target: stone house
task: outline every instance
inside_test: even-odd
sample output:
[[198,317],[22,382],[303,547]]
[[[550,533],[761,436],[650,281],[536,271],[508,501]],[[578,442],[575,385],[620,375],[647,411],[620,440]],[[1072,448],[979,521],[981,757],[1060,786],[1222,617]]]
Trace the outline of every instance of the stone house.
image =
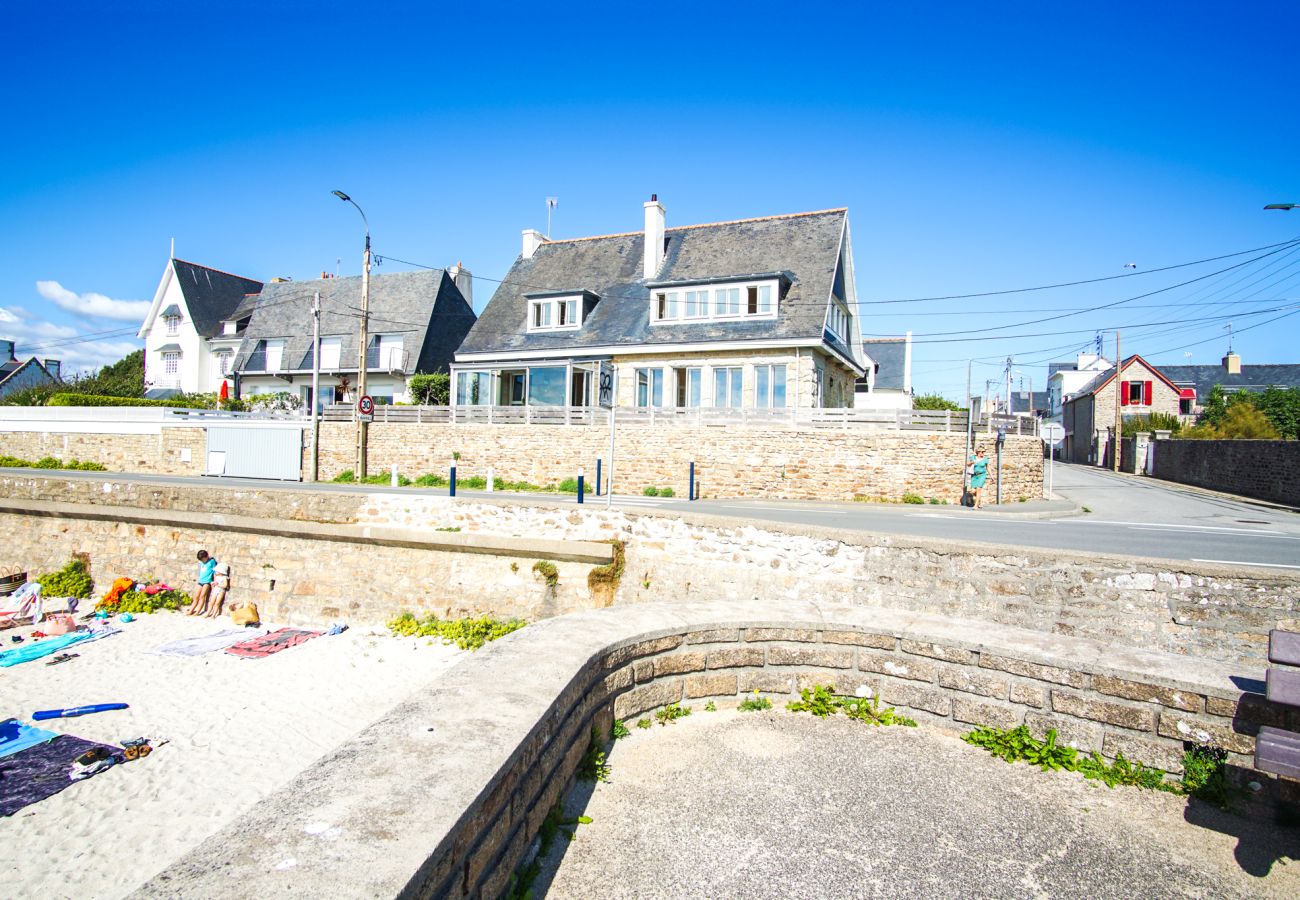
[[1114,427],[1117,393],[1121,419],[1159,413],[1177,416],[1180,410],[1180,389],[1161,372],[1138,355],[1132,355],[1121,364],[1118,382],[1115,366],[1100,372],[1064,403],[1061,419],[1065,434],[1061,458],[1072,463],[1104,464],[1109,432]]
[[857,320],[857,301],[847,210],[841,209],[667,228],[664,208],[654,196],[644,206],[643,231],[554,241],[526,229],[520,254],[456,354],[452,373],[454,405],[601,406],[770,409],[853,406],[855,381],[867,372]]
[[[320,296],[320,405],[353,400],[361,361],[359,351],[362,277],[324,277],[307,281],[272,281],[232,312],[222,327],[239,342],[234,368],[240,398],[262,394],[289,392],[299,396],[305,409],[312,403],[313,343],[313,298]],[[474,323],[471,273],[459,265],[450,268],[372,275],[370,283],[368,335],[366,352],[367,392],[379,405],[410,401],[407,384],[411,374],[447,372],[454,352]]]
[[0,399],[21,390],[47,384],[58,383],[61,379],[61,361],[52,359],[39,360],[34,356],[24,361],[18,360],[15,353],[16,345],[14,340],[0,340]]
[[180,393],[211,393],[219,390],[222,382],[231,377],[233,359],[240,340],[238,333],[228,329],[226,322],[250,295],[254,295],[262,289],[262,282],[173,258],[168,261],[149,311],[137,335],[145,342],[144,355],[146,397],[161,398]]
[[1214,387],[1219,386],[1227,393],[1245,392],[1258,393],[1271,387],[1284,388],[1300,388],[1300,364],[1259,364],[1243,365],[1240,356],[1230,350],[1219,365],[1196,365],[1162,366],[1161,370],[1180,390],[1180,413],[1185,416],[1199,415],[1203,410],[1205,401]]

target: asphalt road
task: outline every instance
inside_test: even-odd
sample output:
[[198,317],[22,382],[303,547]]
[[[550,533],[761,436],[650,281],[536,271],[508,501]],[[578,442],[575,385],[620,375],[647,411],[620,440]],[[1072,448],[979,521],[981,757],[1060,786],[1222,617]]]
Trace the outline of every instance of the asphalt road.
[[[1092,467],[1055,464],[1055,493],[1086,510],[1082,515],[1034,519],[1027,515],[1054,515],[1050,505],[1014,504],[978,512],[955,506],[888,506],[864,503],[794,502],[763,500],[698,500],[614,496],[614,505],[634,510],[686,511],[758,521],[803,524],[967,542],[981,542],[1051,549],[1280,568],[1300,573],[1300,513],[1148,479],[1117,475]],[[153,483],[220,484],[233,487],[354,492],[422,492],[445,495],[446,489],[421,489],[229,479],[217,479],[113,473],[114,478]],[[572,495],[516,495],[461,491],[458,496],[479,499],[521,497],[568,506],[577,503]],[[100,473],[58,472],[59,477],[103,478]],[[2,470],[12,475],[34,474],[32,469]],[[588,504],[606,502],[588,493]]]

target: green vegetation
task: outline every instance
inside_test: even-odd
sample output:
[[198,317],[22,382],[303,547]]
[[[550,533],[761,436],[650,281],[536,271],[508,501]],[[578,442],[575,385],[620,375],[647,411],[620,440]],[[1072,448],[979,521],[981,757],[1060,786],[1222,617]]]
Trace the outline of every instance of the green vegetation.
[[615,720],[611,729],[611,735],[614,740],[618,740],[628,737],[631,733],[625,723],[621,721]]
[[189,606],[193,601],[192,597],[180,590],[169,589],[150,594],[137,589],[123,592],[113,610],[118,613],[151,614],[161,610],[170,610],[175,611]]
[[738,704],[738,710],[742,712],[763,711],[773,708],[771,702],[768,698],[760,695],[756,689],[753,693]]
[[675,496],[675,492],[673,488],[669,487],[665,487],[660,489],[659,495],[662,497],[671,498]]
[[643,718],[638,720],[636,724],[639,729],[648,729],[652,727],[653,723],[649,718]]
[[1183,761],[1184,769],[1182,784],[1185,793],[1222,809],[1228,809],[1238,791],[1231,786],[1227,778],[1226,751],[1220,748],[1197,744],[1185,752]]
[[909,491],[904,493],[902,497],[902,502],[906,504],[925,504],[925,499],[919,495]]
[[553,588],[558,584],[559,578],[559,573],[554,563],[546,560],[538,560],[533,564],[532,571],[541,575],[544,579],[548,587]]
[[909,727],[917,727],[915,721],[899,713],[892,707],[880,708],[878,699],[871,697],[848,697],[835,695],[833,685],[815,685],[800,691],[801,699],[787,703],[786,709],[793,712],[807,712],[816,717],[825,718],[841,712],[850,718],[872,725],[899,725]]
[[448,527],[443,527],[435,528],[434,531],[445,532],[460,532],[462,529],[458,526],[452,526]]
[[602,741],[598,728],[593,725],[591,731],[588,748],[579,765],[576,776],[581,780],[592,782],[608,782],[611,769],[607,763]]
[[925,394],[913,398],[913,409],[947,411],[963,411],[962,407],[939,394]]
[[576,840],[576,830],[579,825],[589,824],[593,821],[591,817],[584,815],[565,819],[561,806],[557,803],[549,812],[539,828],[540,847],[537,855],[531,863],[514,874],[505,894],[506,900],[533,900],[533,886],[541,872],[541,863],[549,854],[559,834],[564,833],[569,841]]
[[441,620],[432,614],[421,620],[408,611],[387,622],[389,628],[396,636],[438,636],[446,643],[453,643],[461,649],[478,649],[487,642],[495,640],[524,627],[527,623],[520,619],[500,620],[487,616],[477,618],[469,617],[453,620]]
[[707,712],[716,712],[717,708],[714,701],[711,700],[706,702],[704,709]]
[[691,707],[687,706],[683,707],[674,702],[658,710],[654,715],[655,719],[659,722],[661,726],[675,722],[678,719],[691,715]]
[[48,597],[70,597],[82,599],[92,597],[93,583],[86,570],[85,562],[81,559],[73,557],[60,571],[40,575],[35,579],[41,586],[42,595]]
[[72,460],[64,462],[52,457],[44,457],[35,462],[6,455],[0,455],[0,467],[76,470],[95,471],[106,471],[106,467],[98,463],[87,461]]
[[1121,431],[1124,436],[1132,436],[1139,432],[1152,432],[1158,430],[1164,430],[1171,431],[1176,437],[1182,429],[1182,422],[1180,418],[1172,414],[1156,412],[1122,419]]
[[[376,473],[367,475],[360,482],[365,484],[391,485],[391,473]],[[349,469],[342,472],[331,481],[334,483],[356,483],[356,476],[353,470]],[[398,473],[398,486],[408,486],[412,483],[410,479]]]
[[643,495],[652,497],[659,496],[659,488],[652,486],[648,486],[643,489]]
[[611,603],[625,570],[625,543],[620,540],[614,539],[609,541],[613,551],[613,559],[610,564],[594,567],[589,571],[587,580],[589,591]]
[[449,373],[417,373],[408,378],[407,385],[412,403],[419,405],[425,405],[444,406],[449,404],[450,392],[450,378]]
[[1229,394],[1216,384],[1207,398],[1195,427],[1185,430],[1179,437],[1205,439],[1300,439],[1300,388],[1284,388],[1270,387],[1261,393],[1239,391]]

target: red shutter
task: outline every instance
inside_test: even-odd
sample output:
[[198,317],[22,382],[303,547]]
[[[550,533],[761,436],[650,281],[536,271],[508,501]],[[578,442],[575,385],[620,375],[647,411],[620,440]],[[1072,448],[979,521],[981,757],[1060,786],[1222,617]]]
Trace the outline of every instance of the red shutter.
[[1124,381],[1119,383],[1119,387],[1121,394],[1121,405],[1129,405],[1129,382]]
[[1153,382],[1147,380],[1144,385],[1144,405],[1148,406],[1152,406],[1153,390]]

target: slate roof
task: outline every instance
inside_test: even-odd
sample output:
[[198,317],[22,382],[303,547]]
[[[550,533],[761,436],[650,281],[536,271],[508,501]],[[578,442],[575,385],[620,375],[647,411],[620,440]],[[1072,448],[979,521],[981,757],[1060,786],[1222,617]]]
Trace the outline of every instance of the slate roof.
[[[545,242],[528,259],[518,258],[461,346],[460,354],[552,350],[559,356],[579,354],[586,348],[749,340],[808,339],[821,340],[847,209],[831,210],[715,224],[667,228],[665,260],[653,279],[642,278],[644,232]],[[650,326],[649,317],[650,284],[745,276],[781,271],[790,283],[778,301],[778,318],[760,321],[706,322]],[[527,294],[588,290],[602,297],[578,331],[527,334]],[[836,341],[836,345],[850,360],[854,353]]]
[[264,285],[260,282],[175,258],[172,263],[194,326],[200,336],[210,338],[219,335],[222,321],[230,317],[231,312],[244,300],[245,295],[261,291]]
[[1031,392],[1016,389],[1012,394],[1012,413],[1031,413],[1046,410],[1048,404],[1046,391],[1037,391]]
[[1300,387],[1300,364],[1260,364],[1256,365],[1242,365],[1240,374],[1229,374],[1223,365],[1184,365],[1159,367],[1162,373],[1180,387],[1194,387],[1198,399],[1206,398],[1215,385],[1222,385],[1227,392],[1242,390],[1256,392],[1261,392],[1271,386],[1282,388]]
[[[281,368],[287,371],[311,369],[313,295],[318,290],[321,295],[320,336],[341,338],[340,368],[355,370],[357,364],[361,301],[361,276],[266,284],[258,296],[249,298],[239,314],[252,314],[234,363],[234,372],[252,371],[247,362],[261,339],[286,339]],[[474,313],[443,269],[387,273],[370,277],[369,334],[401,334],[406,358],[405,373],[445,371],[456,349],[474,321]]]
[[906,338],[887,338],[863,341],[862,346],[865,353],[876,366],[875,383],[875,390],[903,390],[906,359]]
[[7,394],[17,385],[21,383],[20,374],[27,370],[31,369],[45,377],[39,377],[31,384],[48,383],[59,383],[61,380],[50,373],[43,363],[34,356],[24,361],[10,360],[0,367],[0,396]]

